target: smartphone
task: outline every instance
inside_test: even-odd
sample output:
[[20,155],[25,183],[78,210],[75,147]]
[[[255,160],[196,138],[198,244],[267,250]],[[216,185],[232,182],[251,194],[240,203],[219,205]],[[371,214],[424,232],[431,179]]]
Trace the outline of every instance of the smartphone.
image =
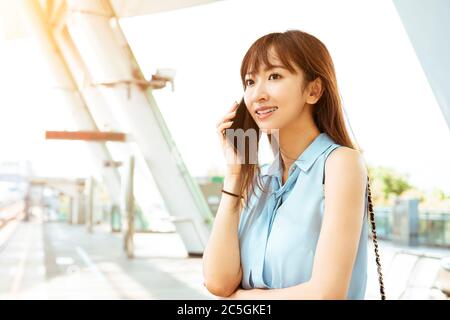
[[[235,119],[234,117],[233,122],[229,129],[237,130],[238,129],[242,129],[244,133],[251,129],[255,130],[257,135],[257,140],[259,140],[260,133],[258,126],[248,111],[245,103],[242,97],[237,108]],[[253,148],[249,148],[248,142],[246,137],[244,150],[239,150],[238,145],[238,137],[233,134],[231,135],[227,135],[228,143],[233,146],[234,150],[244,163],[249,163],[249,158],[251,153],[258,152]]]
[[249,117],[251,117],[247,110],[247,108],[244,101],[243,97],[240,101],[236,111],[236,115],[234,119],[233,118],[233,123],[230,128],[235,130],[238,129],[244,129],[245,131],[245,121],[249,115]]

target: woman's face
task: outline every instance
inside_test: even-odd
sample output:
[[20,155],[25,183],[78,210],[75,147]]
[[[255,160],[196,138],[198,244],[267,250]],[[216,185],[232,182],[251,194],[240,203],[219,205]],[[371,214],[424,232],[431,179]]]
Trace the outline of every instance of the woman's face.
[[244,100],[248,110],[259,127],[263,132],[270,133],[270,129],[282,129],[300,117],[305,108],[306,99],[301,91],[304,84],[303,72],[294,65],[294,67],[297,73],[291,73],[272,52],[269,59],[270,63],[276,67],[268,69],[263,64],[259,69],[257,74],[245,74],[245,87]]

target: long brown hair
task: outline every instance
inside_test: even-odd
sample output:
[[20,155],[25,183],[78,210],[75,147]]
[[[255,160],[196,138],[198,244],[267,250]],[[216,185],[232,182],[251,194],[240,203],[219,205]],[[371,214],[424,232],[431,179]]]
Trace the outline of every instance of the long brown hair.
[[[333,61],[325,45],[315,37],[305,32],[297,30],[289,30],[283,33],[270,33],[260,38],[253,43],[245,55],[242,62],[240,72],[242,83],[245,91],[245,74],[252,72],[258,73],[260,66],[272,67],[269,58],[269,54],[272,48],[279,59],[289,71],[296,74],[294,64],[303,71],[305,83],[304,87],[310,82],[318,78],[322,81],[323,92],[313,109],[313,119],[319,130],[327,133],[337,144],[361,151],[352,141],[346,127],[342,105],[339,93]],[[256,185],[262,190],[260,176],[259,163],[253,164],[246,160],[250,158],[251,148],[245,143],[245,151],[241,172],[241,178],[242,184],[240,193],[243,197],[243,206],[248,206],[249,199]],[[257,145],[259,145],[260,131],[258,126],[246,108],[244,100],[242,99],[231,129],[239,128],[245,130],[252,129],[257,132]],[[372,229],[372,238],[374,243],[381,298],[385,299],[383,279],[379,257],[375,222],[370,190],[369,177],[367,183],[368,191],[368,199],[369,217]],[[268,134],[269,142],[273,138]],[[234,148],[237,153],[238,149],[234,144]],[[258,147],[253,152],[258,152]]]

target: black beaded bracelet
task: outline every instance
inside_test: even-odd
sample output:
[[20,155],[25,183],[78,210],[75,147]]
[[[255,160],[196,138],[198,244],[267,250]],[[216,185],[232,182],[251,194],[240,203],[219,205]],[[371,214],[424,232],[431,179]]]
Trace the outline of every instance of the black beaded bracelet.
[[239,198],[244,198],[241,196],[236,194],[226,191],[223,189],[222,188],[222,192],[229,195]]

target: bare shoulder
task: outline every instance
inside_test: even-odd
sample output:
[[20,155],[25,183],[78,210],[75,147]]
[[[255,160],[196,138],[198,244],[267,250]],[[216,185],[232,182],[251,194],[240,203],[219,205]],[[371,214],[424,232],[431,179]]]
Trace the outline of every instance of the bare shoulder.
[[344,178],[361,179],[365,180],[367,177],[367,170],[366,166],[365,161],[360,151],[348,147],[342,146],[332,151],[328,157],[325,165],[325,169],[327,177]]

